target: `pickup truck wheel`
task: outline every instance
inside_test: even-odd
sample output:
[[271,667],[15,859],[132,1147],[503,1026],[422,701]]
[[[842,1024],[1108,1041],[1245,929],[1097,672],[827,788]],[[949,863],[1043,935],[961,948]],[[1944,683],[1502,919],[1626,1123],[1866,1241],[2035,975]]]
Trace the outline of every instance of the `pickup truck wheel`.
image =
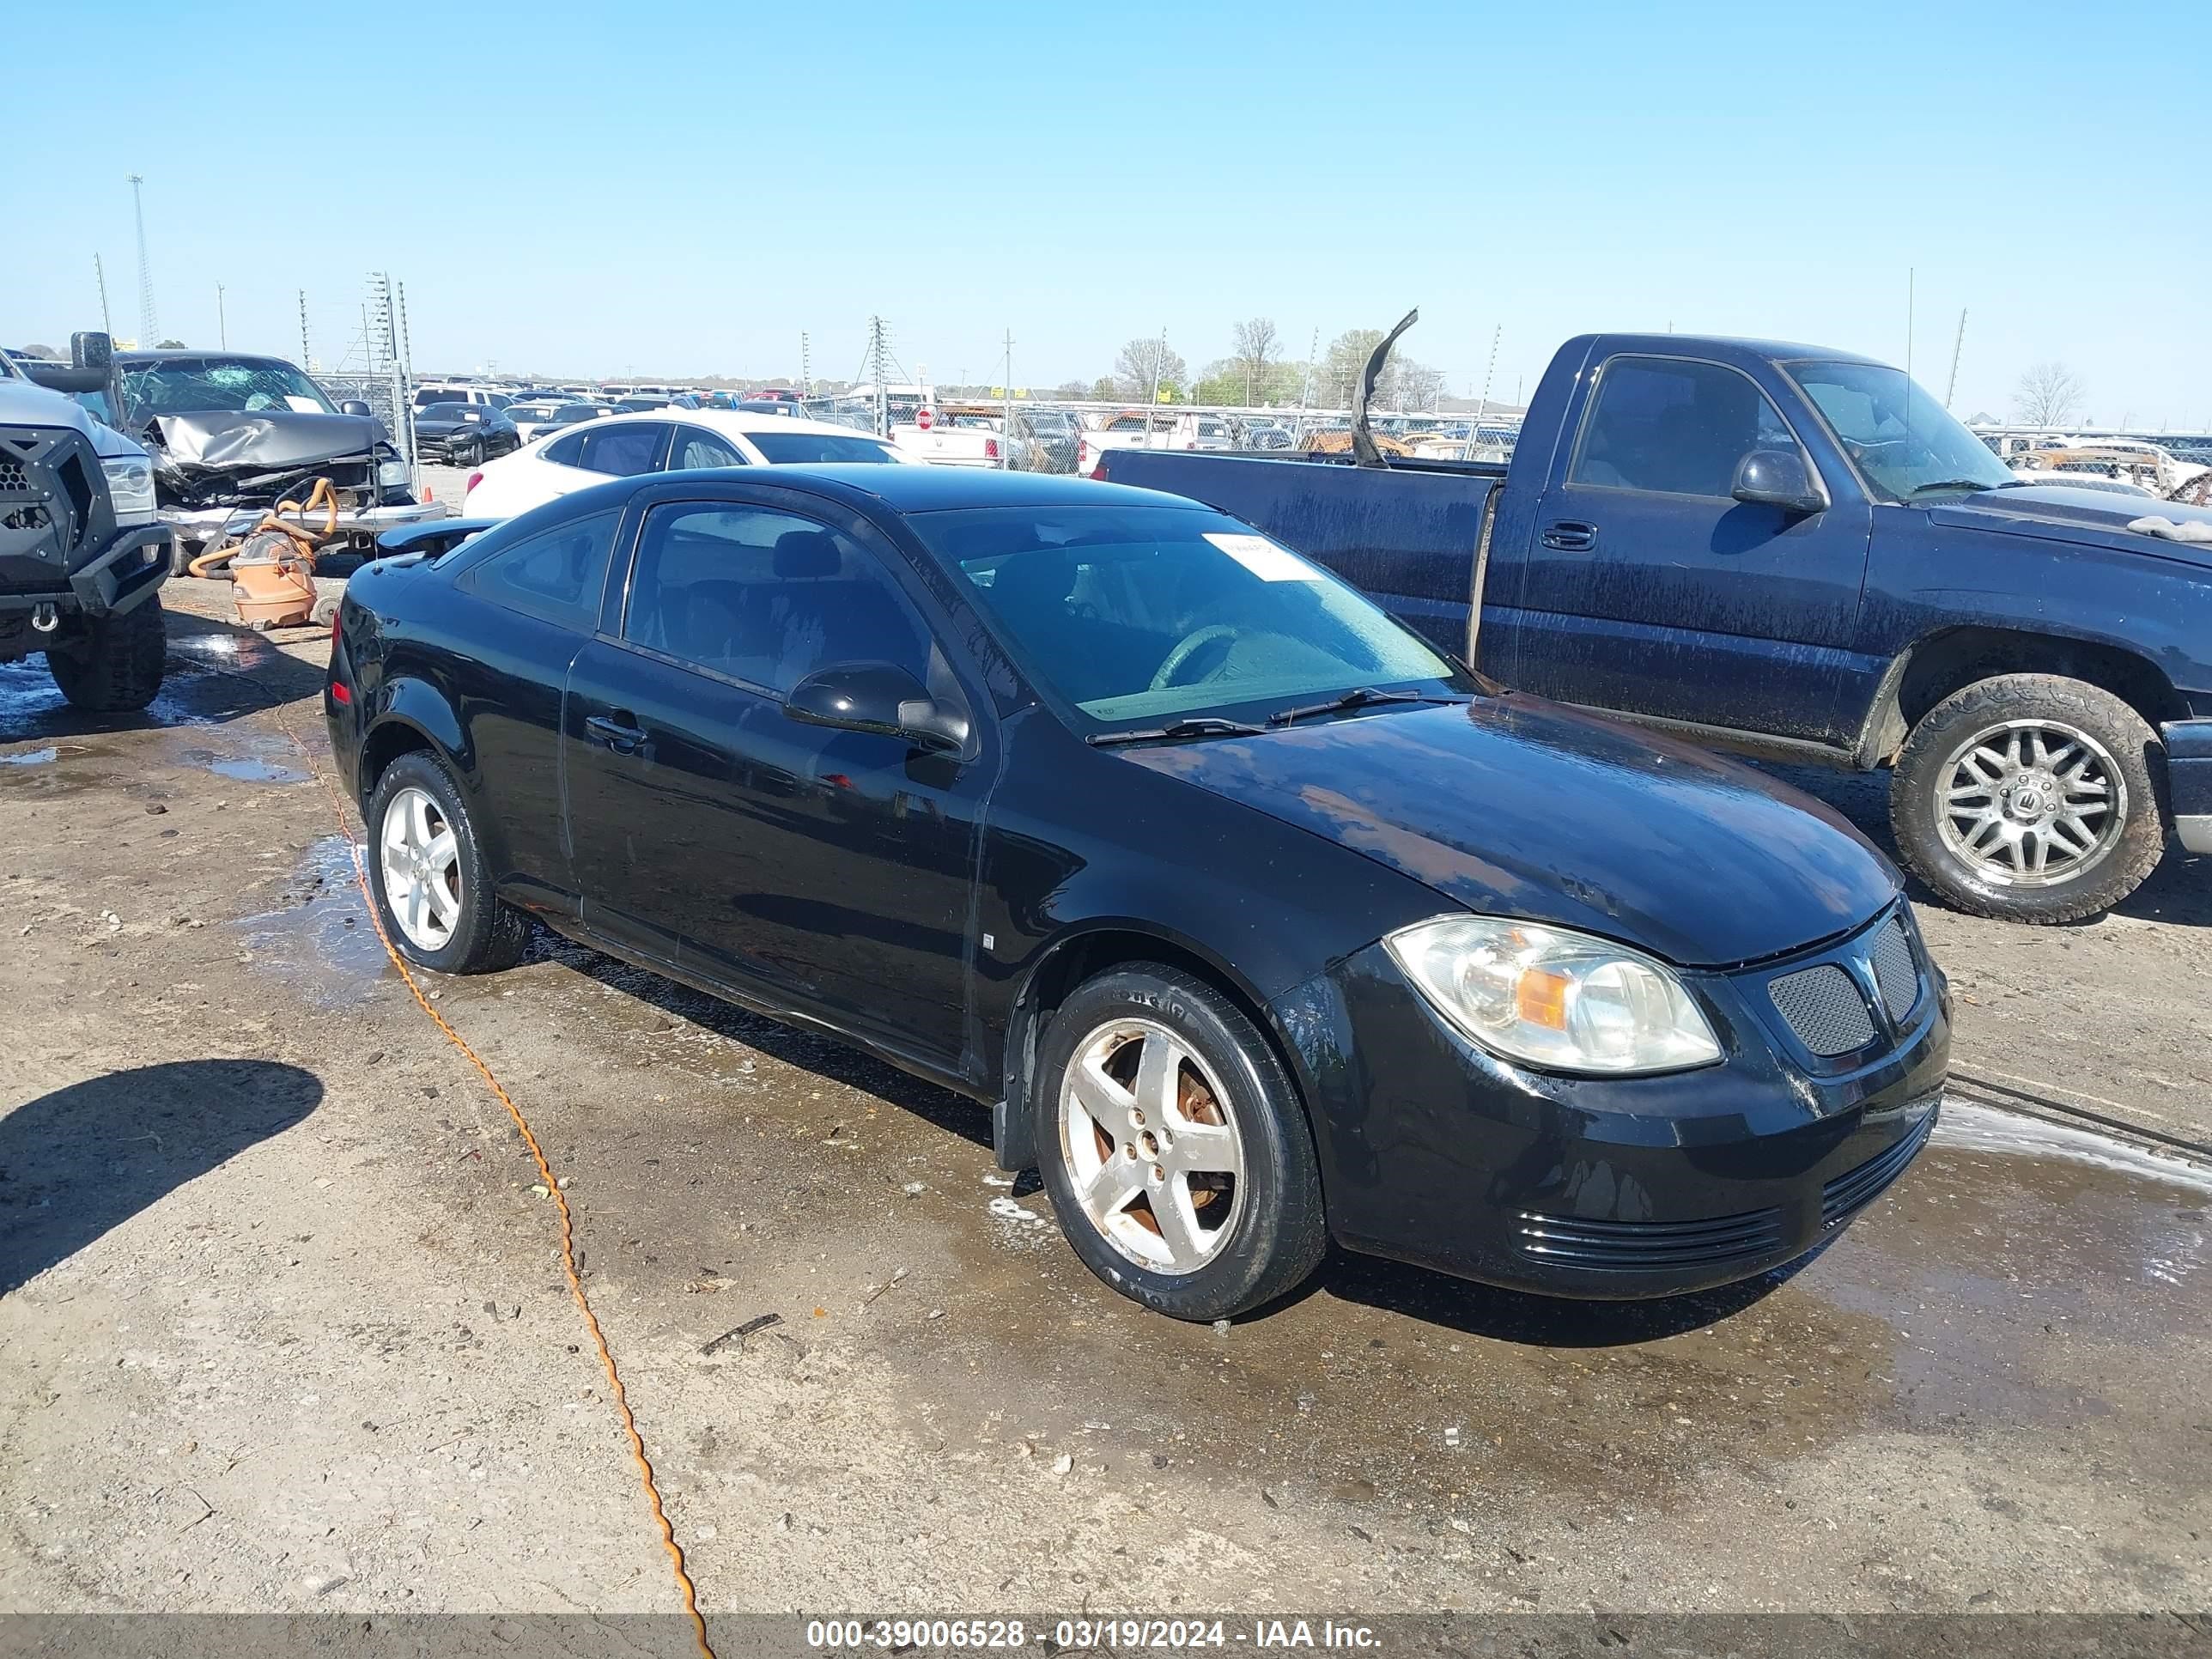
[[1035,1094],[1040,1173],[1069,1243],[1088,1267],[1121,1294],[1171,1316],[1199,1322],[1231,1316],[1271,1301],[1304,1281],[1321,1261],[1328,1238],[1316,1155],[1301,1102],[1278,1059],[1253,1024],[1218,991],[1190,975],[1157,963],[1115,968],[1081,985],[1054,1014],[1044,1035]]
[[153,701],[164,682],[166,658],[166,623],[157,595],[125,613],[76,621],[67,641],[47,650],[47,665],[58,689],[71,705],[92,714],[118,714],[141,711]]
[[2021,674],[1998,677],[1966,687],[1937,706],[1914,728],[1896,763],[1891,797],[1892,823],[1903,860],[1949,906],[1972,914],[2039,925],[2068,922],[2101,913],[2132,893],[2155,867],[2164,850],[2163,824],[2153,769],[2156,733],[2135,709],[2102,689],[2059,676]]
[[384,935],[409,961],[439,972],[459,975],[489,972],[512,966],[519,960],[531,933],[526,917],[498,898],[458,785],[442,761],[425,751],[413,751],[397,758],[380,776],[365,815],[370,835],[364,859]]

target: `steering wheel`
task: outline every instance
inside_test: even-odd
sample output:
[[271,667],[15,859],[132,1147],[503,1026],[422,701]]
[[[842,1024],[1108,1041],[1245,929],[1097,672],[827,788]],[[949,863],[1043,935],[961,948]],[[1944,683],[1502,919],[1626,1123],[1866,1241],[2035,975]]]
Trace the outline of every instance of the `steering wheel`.
[[1236,638],[1241,630],[1232,626],[1215,624],[1200,627],[1183,637],[1171,650],[1152,678],[1149,689],[1158,691],[1177,684],[1176,674],[1200,648],[1216,641]]

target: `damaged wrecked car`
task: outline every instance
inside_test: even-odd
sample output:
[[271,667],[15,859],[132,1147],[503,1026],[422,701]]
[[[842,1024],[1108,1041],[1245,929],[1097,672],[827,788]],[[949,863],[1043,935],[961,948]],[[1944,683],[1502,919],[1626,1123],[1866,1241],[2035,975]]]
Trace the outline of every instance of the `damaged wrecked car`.
[[315,520],[331,552],[371,556],[377,536],[390,529],[445,516],[446,508],[415,499],[411,469],[381,422],[359,401],[336,404],[312,378],[283,358],[223,350],[110,350],[105,368],[95,373],[70,365],[26,364],[30,377],[73,395],[96,418],[143,444],[153,458],[159,515],[171,531],[171,570],[181,574],[199,554],[249,532],[264,514],[285,501],[304,501],[320,479],[330,480],[336,502],[335,517],[319,510]]

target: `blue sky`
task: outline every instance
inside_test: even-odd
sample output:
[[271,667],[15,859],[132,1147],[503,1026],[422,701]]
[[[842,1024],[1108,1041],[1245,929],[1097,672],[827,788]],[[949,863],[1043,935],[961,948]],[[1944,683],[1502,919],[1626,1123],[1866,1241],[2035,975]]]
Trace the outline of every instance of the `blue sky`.
[[2172,4],[1668,5],[1168,4],[1111,0],[909,5],[258,5],[124,3],[17,10],[3,102],[18,158],[0,177],[0,340],[52,342],[98,320],[92,256],[104,256],[117,333],[135,332],[137,283],[127,173],[141,172],[161,332],[213,344],[222,282],[231,344],[296,353],[303,287],[319,353],[358,324],[363,273],[382,268],[404,282],[417,368],[501,367],[564,374],[795,373],[803,330],[819,376],[855,372],[871,312],[890,319],[900,358],[941,380],[995,379],[1001,334],[1012,331],[1018,385],[1103,373],[1122,341],[1161,329],[1194,367],[1225,354],[1235,319],[1269,315],[1292,346],[1423,309],[1406,348],[1469,391],[1502,325],[1493,395],[1530,386],[1559,341],[1583,329],[1647,327],[1797,337],[1905,360],[1908,268],[1917,270],[1914,368],[1941,395],[1960,307],[1970,307],[1956,407],[2001,412],[2026,365],[2056,358],[2080,374],[2099,420],[2212,426],[2212,210],[2204,195],[2201,9]]

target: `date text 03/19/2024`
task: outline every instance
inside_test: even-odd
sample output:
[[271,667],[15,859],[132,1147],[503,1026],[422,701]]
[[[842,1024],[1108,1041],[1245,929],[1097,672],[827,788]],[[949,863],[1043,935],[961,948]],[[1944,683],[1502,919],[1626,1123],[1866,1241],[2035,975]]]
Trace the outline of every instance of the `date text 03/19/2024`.
[[[1366,1625],[1299,1619],[1258,1619],[1242,1627],[1224,1620],[1122,1618],[1060,1619],[1052,1625],[1051,1650],[1157,1650],[1225,1648],[1234,1645],[1261,1649],[1329,1649],[1373,1651],[1381,1646],[1376,1632]],[[804,1632],[808,1647],[821,1650],[881,1650],[901,1652],[1024,1648],[1032,1638],[1044,1642],[1044,1623],[1010,1619],[886,1619],[847,1618],[809,1620]]]

